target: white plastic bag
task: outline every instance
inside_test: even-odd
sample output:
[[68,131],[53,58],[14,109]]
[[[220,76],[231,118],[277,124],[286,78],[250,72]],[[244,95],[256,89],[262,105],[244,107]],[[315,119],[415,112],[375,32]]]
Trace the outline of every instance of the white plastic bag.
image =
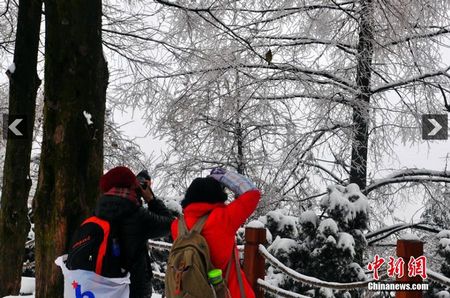
[[83,270],[70,270],[66,267],[65,262],[67,258],[67,254],[57,258],[55,262],[61,269],[64,276],[64,298],[129,298],[129,290],[130,278],[129,273],[126,277],[120,278],[109,278],[98,275],[94,272]]

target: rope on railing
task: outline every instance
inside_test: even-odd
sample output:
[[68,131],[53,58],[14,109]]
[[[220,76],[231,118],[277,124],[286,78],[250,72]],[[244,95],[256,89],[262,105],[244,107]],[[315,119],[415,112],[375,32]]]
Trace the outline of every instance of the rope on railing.
[[[163,242],[163,241],[148,240],[148,244],[149,246],[157,249],[169,251],[172,247],[172,243]],[[244,250],[244,245],[237,245],[238,250],[239,252],[243,252]]]
[[173,244],[161,241],[149,240],[148,241],[148,245],[152,247],[157,249],[169,251],[170,249],[171,251],[172,245]]
[[[345,283],[329,282],[321,280],[317,278],[304,275],[297,272],[281,263],[281,262],[268,252],[266,248],[262,245],[260,245],[259,250],[263,257],[270,263],[285,273],[291,278],[297,281],[314,286],[336,289],[347,289],[366,288],[369,282],[374,282],[375,280],[371,280],[359,282]],[[450,278],[429,269],[427,270],[428,279],[443,285],[450,287]],[[148,240],[149,246],[163,250],[170,250],[173,244],[160,241]],[[267,289],[266,285],[270,285],[265,281],[258,279],[258,283],[265,290],[272,291],[274,287]],[[165,275],[159,272],[153,271],[154,277],[164,281]],[[23,264],[23,269],[31,268],[35,266],[35,261]],[[26,246],[28,247],[34,244],[34,239],[33,239],[26,242]],[[238,250],[243,252],[244,246],[242,245],[238,245]],[[283,296],[281,297],[305,297],[307,296]],[[286,290],[278,288],[281,293]],[[380,280],[386,278],[385,276],[381,276]]]
[[34,247],[35,241],[34,239],[30,239],[32,240],[28,240],[25,244],[25,248],[29,248],[28,249],[32,247],[33,245]]
[[312,277],[301,274],[283,264],[277,259],[267,251],[267,250],[263,245],[259,245],[259,251],[266,260],[271,264],[286,274],[291,278],[299,282],[307,284],[313,286],[318,287],[322,287],[340,290],[345,290],[361,288],[367,288],[368,283],[375,281],[374,279],[360,282],[343,283],[323,281],[315,277]]
[[[268,292],[277,295],[277,297],[294,298],[310,298],[310,297],[288,291],[272,285],[266,281],[262,280],[263,279],[258,279],[257,282],[260,287],[266,292]],[[159,280],[164,281],[165,281],[165,274],[160,272],[155,271],[151,271],[153,272],[153,277]]]
[[426,272],[427,274],[427,278],[440,284],[450,287],[450,278],[447,277],[439,273],[433,271],[429,269],[428,268]]
[[154,278],[160,280],[164,282],[165,280],[165,274],[160,272],[154,271],[152,271],[153,275]]
[[[343,284],[345,283],[338,283],[322,281],[316,278],[306,276],[294,271],[296,273],[291,275],[291,272],[287,272],[283,269],[289,268],[280,263],[281,264],[271,264],[276,266],[287,274],[292,278],[302,282],[316,286],[332,288],[337,289],[353,289],[347,286],[354,285],[358,286],[353,288],[363,288],[361,286],[373,281],[373,280],[363,282],[351,283]],[[257,282],[260,287],[265,291],[277,295],[278,297],[295,298],[309,298],[306,296],[288,291],[272,285],[266,281],[258,278]],[[439,283],[446,286],[450,286],[450,278],[446,277],[441,274],[428,269],[427,272],[428,279]],[[153,277],[161,281],[165,281],[165,274],[157,271],[153,271]],[[275,259],[267,252],[268,256],[262,251],[263,256],[269,261]]]
[[295,298],[311,298],[308,296],[306,296],[292,292],[288,291],[272,285],[266,281],[258,278],[257,282],[260,288],[262,288],[264,292],[266,292],[277,295],[276,296],[276,297]]
[[29,262],[30,261],[25,261],[27,262],[24,262],[22,267],[22,271],[29,270],[33,270],[34,267],[35,269],[35,261]]

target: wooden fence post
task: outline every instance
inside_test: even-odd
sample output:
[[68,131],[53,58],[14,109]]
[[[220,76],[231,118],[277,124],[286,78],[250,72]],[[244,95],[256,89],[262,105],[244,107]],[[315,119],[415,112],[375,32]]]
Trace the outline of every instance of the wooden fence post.
[[247,227],[245,230],[244,262],[243,266],[244,272],[248,280],[255,292],[256,298],[264,298],[264,292],[258,287],[257,282],[258,278],[264,279],[265,275],[265,259],[259,252],[258,245],[266,243],[266,228],[251,228]]
[[[398,257],[402,257],[404,261],[404,273],[403,277],[399,278],[397,276],[396,280],[397,282],[406,283],[420,283],[423,281],[421,276],[409,277],[408,274],[408,263],[411,256],[416,257],[423,255],[423,242],[419,240],[403,240],[399,239],[401,240],[397,240],[397,245],[396,249]],[[422,291],[397,291],[395,298],[422,298],[423,296]]]

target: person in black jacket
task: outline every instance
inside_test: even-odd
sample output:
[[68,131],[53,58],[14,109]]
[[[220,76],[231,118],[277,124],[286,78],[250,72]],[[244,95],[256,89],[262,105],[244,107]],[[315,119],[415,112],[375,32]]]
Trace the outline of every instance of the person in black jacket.
[[[147,240],[151,238],[158,238],[169,234],[171,224],[174,219],[169,211],[162,202],[154,197],[148,179],[146,187],[142,187],[136,177],[131,170],[125,167],[117,167],[112,169],[100,178],[100,188],[104,194],[99,199],[96,206],[95,215],[103,219],[110,221],[118,230],[122,267],[131,273],[130,298],[142,298],[151,297],[152,291],[151,284],[152,272],[150,264],[150,260],[147,248]],[[140,196],[147,204],[147,208],[143,207]]]

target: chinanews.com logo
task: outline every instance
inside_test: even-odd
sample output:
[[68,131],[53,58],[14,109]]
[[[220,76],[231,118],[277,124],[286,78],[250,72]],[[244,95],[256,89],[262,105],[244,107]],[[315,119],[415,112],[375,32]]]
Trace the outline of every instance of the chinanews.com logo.
[[407,265],[402,257],[395,258],[390,256],[387,264],[387,268],[386,272],[387,276],[391,278],[395,277],[397,282],[377,282],[381,279],[379,271],[386,262],[386,260],[378,255],[374,255],[374,260],[367,265],[367,269],[373,273],[373,282],[368,283],[368,290],[373,291],[419,291],[428,290],[428,284],[425,283],[405,281],[406,276],[407,278],[419,281],[427,278],[426,269],[426,257],[424,256],[415,257],[411,256],[407,263]]
[[81,286],[78,282],[74,280],[72,283],[72,286],[75,291],[75,297],[78,298],[95,298],[95,296],[93,292],[89,291],[82,292]]

